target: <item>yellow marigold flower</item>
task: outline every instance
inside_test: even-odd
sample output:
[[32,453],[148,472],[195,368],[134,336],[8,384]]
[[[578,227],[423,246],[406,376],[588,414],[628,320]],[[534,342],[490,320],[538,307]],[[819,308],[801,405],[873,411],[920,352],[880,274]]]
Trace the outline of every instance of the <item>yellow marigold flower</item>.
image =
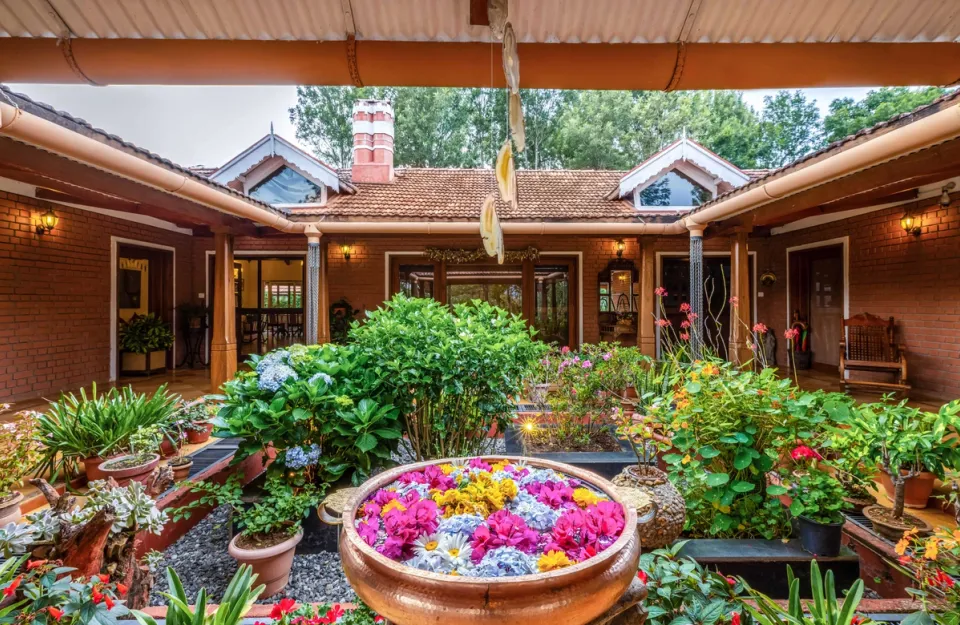
[[406,511],[406,507],[399,501],[395,499],[389,501],[382,507],[381,512],[381,517],[385,517],[387,513],[394,509],[400,510],[401,512]]
[[691,461],[691,456],[688,454],[683,457],[683,458],[681,462],[685,465],[690,463]]
[[551,551],[539,557],[538,564],[539,571],[544,572],[561,569],[572,565],[573,563],[563,551]]
[[492,472],[503,471],[510,463],[506,460],[501,460],[491,465]]
[[586,488],[578,488],[574,490],[573,496],[573,500],[580,508],[584,509],[591,505],[595,505],[599,499],[595,493]]
[[899,556],[903,556],[909,546],[910,542],[908,538],[902,538],[895,546],[895,553]]
[[456,469],[452,464],[446,463],[439,466],[441,472],[445,475],[449,475]]
[[939,542],[935,539],[931,539],[926,542],[923,558],[930,560],[936,560],[939,554]]
[[510,478],[506,478],[500,481],[500,490],[506,499],[511,500],[517,496],[518,492],[518,488],[514,480]]
[[689,428],[689,426],[688,422],[684,421],[682,423],[681,421],[680,427],[681,429],[685,429]]

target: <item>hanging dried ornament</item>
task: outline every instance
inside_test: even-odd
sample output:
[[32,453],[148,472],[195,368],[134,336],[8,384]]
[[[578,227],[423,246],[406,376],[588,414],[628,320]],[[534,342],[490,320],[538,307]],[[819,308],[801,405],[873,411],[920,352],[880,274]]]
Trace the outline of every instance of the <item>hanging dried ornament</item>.
[[492,33],[497,40],[502,40],[504,36],[504,31],[507,23],[508,11],[507,0],[487,0],[487,6],[488,20]]
[[516,177],[512,148],[510,139],[507,139],[499,151],[495,167],[495,172],[501,199],[504,203],[511,205],[515,210],[518,206],[517,196]]
[[523,152],[525,148],[525,126],[521,99],[519,93],[509,93],[508,98],[509,121],[511,136],[518,152]]
[[502,46],[503,62],[503,67],[506,83],[511,93],[518,94],[520,86],[519,59],[517,49],[517,40],[511,23],[507,22],[504,33]]
[[496,212],[494,195],[491,194],[486,197],[481,211],[480,226],[480,232],[485,250],[489,256],[496,256],[499,264],[503,264],[505,254],[502,230]]

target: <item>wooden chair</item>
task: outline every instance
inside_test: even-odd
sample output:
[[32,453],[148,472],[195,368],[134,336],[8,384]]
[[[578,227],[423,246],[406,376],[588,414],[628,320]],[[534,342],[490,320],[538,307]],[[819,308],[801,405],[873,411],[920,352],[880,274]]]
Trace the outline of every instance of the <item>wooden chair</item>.
[[[868,313],[862,313],[842,321],[839,368],[841,389],[846,391],[848,387],[867,387],[885,389],[893,391],[906,391],[910,389],[907,379],[907,366],[904,346],[894,342],[894,318],[884,319]],[[847,371],[860,371],[889,373],[895,375],[896,383],[847,379],[846,375]]]

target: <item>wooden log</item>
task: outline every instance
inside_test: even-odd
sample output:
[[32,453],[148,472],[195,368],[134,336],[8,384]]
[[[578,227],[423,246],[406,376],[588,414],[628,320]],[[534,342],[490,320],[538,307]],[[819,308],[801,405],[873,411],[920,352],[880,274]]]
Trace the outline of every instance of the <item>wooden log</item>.
[[114,515],[103,508],[88,522],[81,526],[56,548],[65,566],[76,568],[75,575],[88,577],[100,574],[103,568],[104,553],[113,523],[115,519]]

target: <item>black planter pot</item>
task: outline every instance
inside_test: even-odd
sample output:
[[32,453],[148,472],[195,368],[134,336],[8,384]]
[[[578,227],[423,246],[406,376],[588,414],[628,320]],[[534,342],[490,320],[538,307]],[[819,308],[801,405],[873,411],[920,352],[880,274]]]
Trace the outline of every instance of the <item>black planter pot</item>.
[[801,544],[804,550],[814,555],[824,557],[836,557],[840,554],[843,522],[832,524],[824,524],[816,522],[801,515],[797,520],[796,528],[800,538]]

